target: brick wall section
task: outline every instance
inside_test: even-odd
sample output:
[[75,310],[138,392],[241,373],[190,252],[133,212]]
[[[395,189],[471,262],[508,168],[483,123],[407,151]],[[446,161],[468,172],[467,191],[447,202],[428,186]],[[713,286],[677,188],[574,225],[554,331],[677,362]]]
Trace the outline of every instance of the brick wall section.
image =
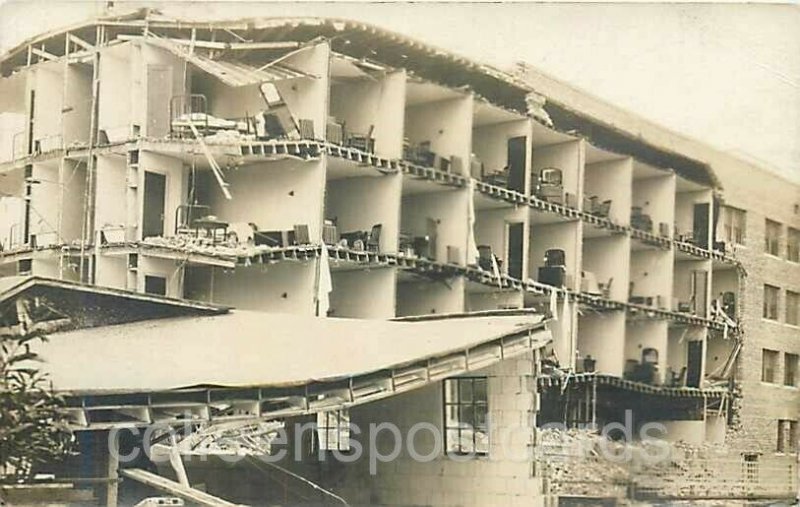
[[[534,441],[535,403],[532,360],[530,355],[519,359],[510,359],[473,374],[488,376],[488,399],[491,429],[489,457],[471,457],[465,461],[456,461],[442,454],[437,455],[431,462],[423,463],[411,459],[405,447],[399,458],[391,462],[378,464],[376,476],[370,476],[366,460],[349,465],[343,484],[337,491],[354,504],[387,505],[475,506],[495,505],[536,507],[543,504],[541,481],[530,459],[515,459],[516,455],[524,457]],[[390,422],[398,425],[404,438],[415,423],[428,422],[441,429],[443,425],[443,384],[438,383],[404,395],[351,409],[352,422],[364,429],[371,423]],[[417,453],[423,455],[434,449],[431,434],[426,430],[418,433],[415,439]],[[378,438],[378,450],[389,454],[394,438]],[[517,429],[509,436],[504,435],[509,427]]]
[[[744,265],[748,275],[743,280],[743,298],[739,303],[745,335],[737,371],[742,395],[740,417],[741,425],[731,433],[731,441],[737,448],[775,452],[777,439],[777,420],[782,419],[800,420],[800,389],[783,386],[783,359],[785,353],[800,353],[800,328],[785,324],[785,289],[800,291],[800,264],[786,261],[786,226],[800,227],[800,214],[795,213],[795,205],[800,203],[800,185],[794,185],[778,177],[743,162],[732,160],[714,168],[724,187],[722,193],[725,203],[746,210],[745,246],[737,248],[736,256]],[[766,218],[782,223],[783,227],[780,249],[782,258],[771,257],[764,252]],[[780,287],[779,308],[779,322],[769,321],[762,318],[764,283]],[[764,348],[780,351],[775,384],[761,383],[762,352]]]

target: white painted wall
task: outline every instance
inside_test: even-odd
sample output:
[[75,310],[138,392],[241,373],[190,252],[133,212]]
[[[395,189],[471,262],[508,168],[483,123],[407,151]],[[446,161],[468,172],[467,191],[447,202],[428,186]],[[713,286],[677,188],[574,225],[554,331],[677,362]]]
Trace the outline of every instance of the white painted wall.
[[[140,254],[138,262],[137,283],[137,289],[140,293],[145,291],[145,276],[157,276],[166,278],[166,283],[167,287],[166,296],[174,298],[183,298],[183,272],[184,262],[175,260],[158,258]],[[122,258],[127,262],[126,256]]]
[[[215,269],[212,282],[212,302],[233,306],[238,309],[307,315],[315,315],[314,301],[316,273],[316,262],[308,261],[306,262],[283,262],[275,264],[236,268],[236,270]],[[269,336],[265,328],[265,339]]]
[[226,178],[230,186],[230,190],[234,197],[230,200],[225,199],[213,180],[209,179],[211,213],[228,222],[255,222],[261,230],[292,230],[294,225],[307,224],[312,241],[321,241],[322,203],[325,180],[324,166],[322,161],[305,162],[293,161],[278,161],[244,166],[237,169],[226,171]]
[[627,321],[626,330],[624,356],[626,360],[635,360],[640,363],[642,356],[642,350],[646,348],[655,348],[658,352],[658,371],[659,379],[663,382],[665,370],[667,365],[668,329],[668,321],[646,320]]
[[330,316],[369,319],[389,319],[395,317],[395,295],[396,271],[392,268],[378,268],[366,270],[359,269],[335,271],[332,274],[333,290],[330,296]]
[[[630,281],[634,283],[632,295],[637,296],[652,297],[661,296],[661,303],[664,308],[670,308],[673,285],[673,260],[671,251],[649,249],[631,251],[630,274]],[[654,300],[655,305],[659,303]]]
[[37,245],[44,246],[59,243],[59,219],[61,212],[59,206],[61,188],[59,184],[59,161],[50,161],[46,163],[33,164],[32,178],[41,183],[31,184],[30,213],[30,234],[35,235]]
[[138,287],[128,287],[128,276],[127,255],[101,255],[95,256],[95,265],[96,267],[94,283],[99,286],[108,287],[125,290],[125,289],[138,290]]
[[580,197],[583,184],[584,147],[582,140],[577,140],[545,146],[535,147],[533,151],[532,171],[536,176],[544,168],[554,167],[562,170],[562,174],[564,191]]
[[582,359],[588,355],[596,360],[595,369],[599,372],[622,377],[624,371],[625,357],[624,351],[625,347],[625,312],[593,312],[589,311],[580,316],[578,320],[578,329],[577,348]]
[[[144,198],[146,190],[145,185],[145,172],[159,173],[166,175],[166,189],[164,225],[164,233],[167,237],[175,234],[175,214],[178,207],[186,201],[188,178],[188,172],[184,169],[183,162],[179,159],[151,152],[140,151],[138,177],[139,177],[138,194],[139,224],[142,224],[143,214]],[[141,240],[142,230],[139,226],[139,235]]]
[[710,204],[709,211],[708,227],[709,235],[707,239],[709,245],[711,245],[711,236],[713,229],[713,219],[712,215],[713,211],[713,193],[711,189],[707,190],[692,192],[678,192],[675,197],[675,224],[679,232],[684,233],[690,233],[693,231],[694,213],[694,205],[698,203],[706,203]]
[[[326,42],[307,49],[283,61],[286,65],[309,74],[314,77],[300,78],[280,81],[275,83],[282,98],[287,105],[295,120],[306,119],[313,119],[315,138],[323,139],[327,120],[329,48]],[[191,92],[205,94],[210,114],[222,118],[243,118],[247,115],[251,116],[268,108],[257,85],[233,87],[227,85],[210,75],[195,71]]]
[[69,65],[66,71],[66,87],[63,104],[64,110],[62,117],[63,121],[63,133],[64,143],[67,147],[74,142],[88,143],[90,130],[92,91],[92,68],[80,65]]
[[99,77],[101,84],[99,91],[98,114],[98,126],[100,130],[104,130],[111,142],[124,140],[130,137],[131,127],[138,110],[144,109],[144,104],[141,99],[143,83],[137,64],[140,60],[136,57],[139,53],[140,49],[129,42],[118,45],[101,49]]
[[666,175],[634,180],[633,185],[632,205],[641,207],[644,214],[649,214],[653,222],[653,232],[658,233],[660,223],[667,223],[672,230],[674,221],[675,199],[675,175]]
[[330,115],[341,121],[345,121],[347,131],[366,133],[374,125],[375,153],[386,158],[401,158],[402,154],[406,87],[406,72],[402,70],[371,78],[346,80],[332,84],[330,94]]
[[[185,94],[187,87],[184,77],[187,73],[187,63],[167,50],[141,42],[141,59],[135,57],[133,61],[134,66],[133,70],[134,74],[138,74],[144,86],[140,88],[141,93],[137,92],[134,99],[133,119],[143,126],[143,132],[148,136],[154,136],[153,132],[148,132],[147,121],[147,109],[152,106],[164,109],[164,118],[169,118],[169,110],[172,97]],[[156,103],[148,98],[161,83],[149,83],[147,66],[162,66],[168,69],[171,86],[170,91],[158,90],[157,96],[161,97],[161,102]]]
[[530,229],[531,233],[528,259],[529,267],[529,277],[538,279],[538,268],[544,265],[544,255],[546,250],[556,248],[565,250],[568,285],[572,288],[577,287],[580,281],[577,270],[580,263],[578,245],[580,231],[578,222],[564,222],[562,223],[532,225]]
[[69,242],[81,239],[84,214],[84,207],[86,199],[86,164],[73,161],[65,160],[60,172],[60,182],[61,236],[63,240]]
[[[95,226],[98,231],[107,226],[128,226],[127,207],[127,171],[126,158],[122,156],[99,156],[97,160],[96,183],[97,192],[96,193]],[[152,168],[152,163],[148,164]]]
[[[528,209],[520,207],[516,209],[512,208],[505,208],[477,211],[474,230],[475,234],[476,246],[485,245],[491,246],[494,254],[503,261],[500,272],[508,274],[508,225],[514,223],[522,223],[525,230],[530,230],[526,227],[528,220]],[[523,239],[523,270],[523,279],[527,279],[527,270],[528,264],[526,256],[529,252]]]
[[[484,165],[484,169],[487,174],[501,170],[508,165],[507,140],[516,137],[527,136],[528,140],[526,152],[526,163],[525,172],[526,182],[525,189],[529,188],[530,180],[530,173],[532,162],[532,131],[530,121],[526,119],[482,126],[473,128],[472,145],[472,151]],[[473,178],[480,179],[481,174],[471,174]]]
[[400,228],[400,203],[402,188],[402,175],[396,174],[377,177],[346,178],[328,181],[326,190],[324,215],[326,219],[336,219],[339,233],[361,230],[368,231],[375,225],[381,224],[380,251],[385,253],[397,251]]
[[465,283],[462,277],[447,279],[447,283],[440,281],[401,282],[397,284],[396,303],[396,316],[406,316],[432,314],[454,313],[463,312],[465,308]]
[[504,291],[497,290],[493,291],[467,292],[466,297],[466,311],[483,311],[514,308],[522,308],[524,305],[524,298],[522,293],[514,291]]
[[[62,134],[62,113],[64,90],[64,64],[57,62],[48,62],[37,65],[33,73],[33,80],[28,82],[35,92],[33,139],[42,141],[42,151],[60,146],[58,139]],[[30,91],[25,99],[28,103],[27,110],[30,111]]]
[[630,238],[623,235],[588,238],[584,238],[582,247],[583,263],[583,270],[593,273],[598,283],[608,283],[611,278],[610,298],[617,301],[627,301],[629,281],[630,243]]
[[12,196],[0,196],[0,244],[6,249],[19,246],[23,241],[24,201],[21,196],[16,195]]
[[459,250],[459,264],[465,264],[468,233],[468,222],[467,217],[468,201],[471,197],[467,189],[460,189],[406,196],[402,199],[401,216],[401,231],[412,236],[423,236],[427,234],[426,225],[428,217],[438,221],[436,245],[436,260],[440,262],[447,262],[447,246],[456,246]]
[[[692,289],[692,272],[696,270],[704,270],[708,275],[707,280],[710,280],[710,275],[712,262],[708,260],[688,260],[675,262],[674,268],[673,297],[675,304],[674,309],[677,309],[677,302],[690,302]],[[709,293],[709,288],[707,284],[706,288],[707,292],[705,296],[710,305]]]
[[471,155],[473,98],[470,94],[465,97],[424,103],[407,107],[405,113],[405,135],[413,145],[426,141],[430,141],[432,151],[445,158],[456,156],[461,158],[463,174],[468,174],[469,159]]
[[706,438],[706,421],[702,420],[690,421],[659,421],[666,429],[665,438],[672,442],[676,442],[680,441],[691,444],[702,444]]
[[609,216],[612,222],[622,225],[628,225],[630,221],[630,212],[632,197],[632,179],[633,161],[629,158],[588,164],[585,169],[585,182],[584,195],[588,197],[595,195],[599,197],[598,201],[612,200]]
[[715,269],[712,274],[712,298],[716,299],[724,292],[733,292],[738,298],[739,294],[738,289],[738,276],[736,270],[732,267],[729,269]]

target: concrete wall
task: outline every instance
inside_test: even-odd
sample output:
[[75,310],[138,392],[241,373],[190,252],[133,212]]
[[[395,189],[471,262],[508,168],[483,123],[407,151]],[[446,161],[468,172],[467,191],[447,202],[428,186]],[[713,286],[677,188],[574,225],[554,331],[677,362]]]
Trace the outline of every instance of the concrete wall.
[[626,236],[610,236],[590,238],[584,238],[582,246],[583,270],[593,273],[598,283],[608,283],[611,279],[610,299],[618,301],[627,301],[630,274],[628,268],[631,256],[630,245],[630,239]]
[[612,222],[622,225],[628,225],[630,221],[630,211],[632,199],[632,180],[633,162],[631,158],[586,164],[584,178],[584,195],[588,197],[597,196],[599,201],[612,200],[609,216]]
[[[484,169],[487,174],[503,170],[508,164],[507,142],[510,138],[526,136],[528,140],[526,149],[525,190],[529,189],[533,150],[531,141],[532,135],[530,119],[519,120],[481,126],[473,128],[472,141],[472,151],[484,165]],[[480,179],[481,174],[470,174],[474,178]]]
[[[179,159],[151,152],[140,151],[138,177],[138,208],[140,212],[138,221],[140,225],[143,220],[143,211],[145,194],[147,190],[145,184],[145,172],[162,174],[166,176],[166,188],[164,224],[164,235],[169,236],[174,235],[176,211],[179,206],[185,203],[188,192],[188,173],[184,168],[183,162]],[[141,239],[142,230],[139,226],[139,239]]]
[[[491,429],[489,455],[485,457],[451,458],[441,452],[436,452],[436,446],[430,430],[419,430],[414,437],[415,450],[420,455],[432,455],[427,462],[415,461],[405,447],[399,457],[391,462],[378,464],[376,476],[371,476],[364,459],[347,466],[338,492],[352,504],[389,505],[481,506],[485,505],[530,506],[542,505],[540,478],[533,474],[533,463],[524,456],[534,441],[535,393],[531,391],[533,365],[529,357],[517,358],[470,374],[488,376],[488,404]],[[412,392],[352,409],[351,421],[364,429],[371,423],[390,422],[398,426],[404,439],[415,424],[425,423],[441,431],[443,416],[443,387],[441,382]],[[394,442],[387,430],[379,434],[375,447],[384,453],[390,452]]]
[[709,237],[707,239],[709,245],[711,245],[711,236],[713,229],[713,194],[711,190],[703,190],[705,191],[685,192],[677,192],[675,199],[675,224],[679,233],[690,233],[693,231],[694,215],[694,205],[698,203],[708,203],[710,212],[708,222]]
[[[34,141],[40,140],[42,151],[62,147],[62,112],[64,92],[64,64],[59,62],[48,62],[37,65],[33,73],[33,80],[29,82],[30,89],[35,92],[33,136]],[[30,109],[30,90],[26,98],[28,102],[28,112]]]
[[397,284],[396,291],[396,313],[397,317],[418,315],[456,313],[463,312],[465,307],[465,283],[461,276],[443,281],[402,281]]
[[330,315],[334,317],[342,317],[372,319],[389,319],[395,317],[395,295],[396,271],[392,268],[380,268],[376,269],[365,270],[357,269],[332,271],[333,290],[330,296]]
[[[648,249],[646,250],[635,250],[631,252],[630,275],[630,280],[633,284],[633,296],[653,297],[660,296],[660,303],[663,308],[670,308],[673,286],[673,257],[671,251]],[[658,305],[658,301],[654,301],[654,305]]]
[[583,141],[577,140],[534,148],[533,152],[532,171],[537,175],[543,168],[554,167],[562,170],[564,191],[577,196],[581,195],[583,184],[583,177],[585,152]]
[[649,214],[653,222],[653,232],[658,233],[660,223],[667,223],[671,230],[674,222],[675,202],[675,175],[657,176],[634,180],[633,184],[632,205],[641,207],[644,214]]
[[315,262],[288,262],[239,268],[234,271],[216,268],[214,270],[210,288],[211,302],[233,306],[239,309],[303,315],[315,315],[314,297],[316,293],[315,287],[317,271]]
[[325,181],[323,162],[280,161],[244,166],[226,173],[226,179],[235,198],[226,200],[213,181],[209,179],[211,187],[208,203],[211,207],[211,213],[228,222],[255,222],[260,230],[291,230],[295,224],[308,224],[311,240],[319,243],[321,236],[322,214],[322,203]]
[[63,112],[62,117],[64,145],[68,146],[74,142],[84,143],[88,142],[90,130],[92,94],[92,78],[93,74],[91,69],[80,65],[69,65],[66,71],[66,86],[63,104]]
[[[313,120],[315,138],[323,140],[328,110],[328,66],[329,48],[327,44],[318,44],[283,61],[286,65],[314,76],[280,81],[275,83],[282,98],[291,112],[295,120],[306,119]],[[223,118],[243,118],[265,110],[267,106],[257,85],[233,87],[227,85],[211,75],[195,72],[192,81],[192,92],[205,95],[210,115]]]
[[[672,308],[677,310],[677,303],[682,302],[689,303],[692,298],[692,288],[693,272],[698,271],[705,271],[706,275],[706,280],[710,282],[711,276],[712,261],[703,260],[687,260],[674,263]],[[697,293],[694,297],[699,298],[705,297],[710,309],[710,297],[712,293],[708,283],[707,282],[705,294]],[[708,308],[705,310],[700,309],[699,315],[703,316],[707,315]],[[701,299],[697,299],[698,303]]]
[[659,421],[659,423],[664,425],[666,429],[665,437],[668,441],[675,442],[679,441],[694,444],[703,444],[706,434],[706,421],[701,420],[695,421]]
[[[501,209],[483,210],[477,211],[474,230],[475,234],[476,246],[485,245],[491,246],[494,254],[503,261],[500,272],[508,274],[508,224],[523,223],[524,230],[528,230],[527,224],[528,214],[526,209],[522,208],[499,208]],[[528,265],[526,257],[528,253],[527,238],[524,236],[522,256],[523,268],[522,279],[528,279],[527,269]]]
[[339,233],[361,230],[370,231],[374,225],[381,224],[380,252],[397,252],[400,229],[400,199],[402,188],[402,175],[387,175],[378,177],[345,178],[327,181],[324,215],[326,219],[335,219]]
[[[128,223],[127,208],[122,204],[126,203],[127,195],[127,166],[125,157],[115,156],[100,156],[97,160],[95,227],[100,230],[107,226],[113,227],[133,225]],[[153,164],[148,164],[151,169],[152,169]]]
[[377,77],[343,81],[332,85],[330,95],[330,115],[335,117],[339,121],[344,121],[348,132],[367,133],[372,125],[374,127],[375,149],[376,154],[388,158],[402,158],[406,82],[405,71],[396,71]]
[[141,48],[130,43],[126,43],[101,49],[99,76],[101,84],[99,91],[98,116],[98,126],[100,130],[104,130],[111,142],[121,141],[130,137],[132,123],[136,122],[141,125],[140,119],[133,119],[139,116],[138,109],[144,109],[143,100],[145,96],[143,79],[141,75]]
[[458,260],[461,265],[465,264],[468,235],[468,222],[467,218],[468,200],[472,197],[466,189],[460,189],[412,195],[403,197],[401,211],[401,231],[412,236],[422,236],[427,235],[427,219],[433,219],[438,222],[436,244],[436,261],[447,262],[447,246],[453,246],[459,249]]
[[467,289],[465,311],[483,311],[514,308],[521,308],[524,306],[523,295],[515,291],[485,290],[471,292]]
[[576,222],[562,222],[544,225],[540,224],[534,225],[530,228],[531,234],[528,260],[529,264],[529,276],[534,279],[538,277],[538,268],[544,265],[544,255],[546,250],[556,248],[565,250],[567,269],[567,278],[573,282],[569,285],[572,289],[579,284],[578,267],[580,262],[579,257],[580,252],[579,245],[580,224]]
[[469,95],[465,97],[424,103],[407,107],[405,114],[405,135],[410,141],[412,146],[425,141],[430,141],[432,151],[441,156],[447,158],[454,156],[461,158],[464,174],[468,173],[469,162],[471,153],[473,98]]
[[578,329],[577,348],[581,358],[589,355],[596,360],[595,369],[599,372],[622,377],[626,358],[624,354],[625,342],[625,312],[585,312],[578,318]]
[[[132,273],[135,282],[133,286],[129,286],[129,279],[127,255],[99,255],[95,257],[96,274],[94,282],[96,285],[125,290],[138,290],[138,274]],[[184,296],[181,293],[179,297]]]
[[178,260],[164,259],[152,257],[140,254],[138,263],[137,280],[137,286],[136,290],[140,292],[145,292],[145,276],[156,276],[165,278],[167,287],[166,297],[179,298],[183,297],[183,273],[184,263]]
[[668,322],[664,321],[646,320],[638,320],[636,321],[628,321],[626,328],[625,353],[625,359],[640,362],[642,358],[642,350],[646,348],[655,348],[658,352],[658,371],[660,380],[663,381],[667,363],[668,329]]
[[31,192],[30,197],[30,234],[36,236],[36,244],[42,246],[57,244],[61,243],[59,228],[62,212],[60,206],[62,190],[60,186],[59,171],[59,161],[53,160],[47,162],[33,165],[32,178],[37,182],[30,185]]
[[60,235],[63,241],[72,242],[81,238],[84,213],[86,181],[86,164],[67,160],[61,165],[60,174],[59,200],[61,204],[60,229]]

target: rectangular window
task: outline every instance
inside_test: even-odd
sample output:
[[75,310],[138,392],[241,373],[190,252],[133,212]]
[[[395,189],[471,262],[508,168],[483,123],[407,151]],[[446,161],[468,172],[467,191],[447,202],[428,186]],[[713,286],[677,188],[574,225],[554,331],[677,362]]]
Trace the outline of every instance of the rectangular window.
[[350,451],[350,419],[348,410],[344,409],[317,413],[317,441],[320,449],[331,451]]
[[487,377],[460,377],[445,380],[445,411],[446,449],[448,453],[469,454],[487,454],[489,449],[488,420],[488,410]]
[[775,256],[780,256],[780,240],[782,227],[780,223],[767,219],[765,229],[765,252]]
[[798,386],[798,360],[800,357],[796,354],[786,353],[784,356],[784,385],[794,387]]
[[797,451],[798,431],[798,421],[794,420],[779,420],[778,423],[777,448],[777,452],[793,453]]
[[785,323],[793,325],[800,325],[800,293],[787,290],[786,293],[786,314]]
[[779,319],[778,312],[778,303],[780,288],[764,284],[763,307],[763,318],[776,321]]
[[762,382],[771,383],[776,383],[776,373],[778,364],[779,352],[777,351],[766,349],[762,349]]
[[724,241],[734,244],[743,244],[745,235],[745,220],[746,216],[744,211],[736,208],[726,206],[722,208],[722,217],[723,229],[722,233]]
[[787,260],[798,263],[800,260],[800,230],[791,227],[787,229]]
[[167,282],[165,277],[145,275],[145,293],[149,294],[160,295],[165,296],[167,292]]

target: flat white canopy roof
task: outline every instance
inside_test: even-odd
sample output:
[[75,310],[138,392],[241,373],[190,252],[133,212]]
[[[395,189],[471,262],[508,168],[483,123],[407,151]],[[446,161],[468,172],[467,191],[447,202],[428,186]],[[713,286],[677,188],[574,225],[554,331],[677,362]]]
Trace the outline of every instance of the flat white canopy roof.
[[162,319],[64,332],[51,335],[49,342],[35,347],[45,361],[41,368],[48,372],[56,390],[77,393],[104,392],[138,392],[161,391],[196,386],[291,386],[353,377],[461,352],[508,337],[531,337],[527,349],[545,345],[550,337],[541,314],[525,313],[497,316],[459,316],[424,321],[389,321],[323,318],[245,311],[234,311],[224,315]]

